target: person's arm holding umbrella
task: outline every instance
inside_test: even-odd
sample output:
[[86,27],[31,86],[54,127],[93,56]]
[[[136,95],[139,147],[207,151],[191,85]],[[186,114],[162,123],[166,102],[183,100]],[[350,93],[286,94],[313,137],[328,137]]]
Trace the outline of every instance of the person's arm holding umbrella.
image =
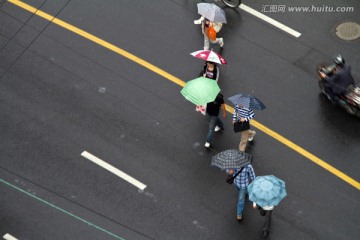
[[221,22],[213,22],[207,19],[206,19],[202,16],[200,19],[196,20],[194,20],[194,24],[199,24],[203,23],[204,24],[205,22],[206,26],[207,27],[212,27],[215,31],[217,33],[220,31],[223,25]]
[[233,117],[233,125],[237,120],[241,122],[249,121],[253,118],[255,114],[254,114],[253,110],[244,108],[241,107],[243,106],[237,106],[239,105],[235,106]]
[[240,118],[240,122],[241,120],[245,121],[250,121],[253,117],[254,119],[254,115],[255,115],[253,111],[254,110],[248,109],[246,109],[247,113],[246,112],[246,116],[245,116],[241,119]]
[[256,177],[256,175],[254,170],[251,164],[249,164],[248,167],[248,174],[251,180],[251,183]]
[[226,107],[224,102],[221,106],[221,107],[223,111],[223,117],[226,118]]
[[204,16],[201,16],[199,19],[195,20],[194,19],[194,24],[201,24],[204,20],[205,19]]
[[[266,211],[269,211],[274,209],[274,206],[267,206],[261,207],[254,202],[253,203],[253,208],[256,209],[262,209]],[[262,211],[261,214],[261,215],[265,215]]]
[[204,35],[205,33],[205,25],[209,23],[209,19],[208,21],[204,16],[201,16],[199,19],[195,20],[194,19],[194,24],[201,24],[202,32]]

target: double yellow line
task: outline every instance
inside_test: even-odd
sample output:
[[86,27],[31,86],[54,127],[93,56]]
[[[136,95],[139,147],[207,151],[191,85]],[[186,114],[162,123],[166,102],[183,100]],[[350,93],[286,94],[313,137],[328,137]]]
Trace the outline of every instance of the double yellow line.
[[[83,30],[50,15],[29,5],[18,0],[9,0],[7,1],[19,7],[51,22],[59,26],[85,38],[97,44],[102,46],[107,49],[125,57],[134,62],[177,84],[183,87],[186,83],[180,79],[174,76],[150,63],[118,47]],[[252,125],[257,128],[305,157],[338,177],[354,187],[360,190],[360,183],[327,163],[289,140],[268,128],[262,124],[252,119]],[[227,105],[226,108],[229,112],[233,113],[233,108]]]

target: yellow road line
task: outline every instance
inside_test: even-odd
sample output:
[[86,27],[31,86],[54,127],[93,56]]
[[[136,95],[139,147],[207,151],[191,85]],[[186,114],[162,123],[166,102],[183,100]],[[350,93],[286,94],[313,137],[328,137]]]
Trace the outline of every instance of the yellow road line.
[[[150,63],[118,47],[91,34],[83,30],[50,15],[29,5],[18,0],[7,0],[11,3],[38,16],[50,21],[59,26],[85,38],[114,52],[115,52],[144,67],[183,87],[184,87],[186,83],[180,79],[172,75]],[[295,151],[330,172],[354,187],[360,190],[360,183],[327,163],[289,140],[268,128],[255,120],[252,120],[252,125]],[[227,105],[226,106],[226,110],[231,113],[233,112],[233,108]]]
[[57,25],[62,27],[95,43],[102,46],[127,58],[158,74],[177,84],[181,86],[185,86],[185,82],[150,63],[122,49],[89,33],[83,30],[65,22],[31,6],[25,3],[18,0],[8,0],[8,2],[12,3],[17,6],[47,20],[52,22]]

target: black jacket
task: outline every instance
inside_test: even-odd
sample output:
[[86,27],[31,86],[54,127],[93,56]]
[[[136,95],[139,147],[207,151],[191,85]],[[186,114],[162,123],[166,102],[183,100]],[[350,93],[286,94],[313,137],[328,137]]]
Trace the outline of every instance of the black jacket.
[[347,93],[347,89],[350,85],[354,85],[354,79],[351,74],[351,66],[348,64],[344,64],[342,68],[337,69],[333,76],[331,77],[326,77],[325,80],[331,85],[331,89],[333,93],[339,95]]
[[208,103],[207,104],[206,112],[210,115],[213,116],[218,116],[220,111],[221,105],[224,104],[223,94],[219,93],[216,98],[215,101]]

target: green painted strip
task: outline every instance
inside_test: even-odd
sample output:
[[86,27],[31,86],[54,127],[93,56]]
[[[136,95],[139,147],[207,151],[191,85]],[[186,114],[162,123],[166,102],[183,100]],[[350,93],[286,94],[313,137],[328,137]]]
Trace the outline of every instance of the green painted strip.
[[56,209],[57,210],[64,213],[69,216],[74,218],[90,226],[107,234],[115,238],[116,239],[125,240],[127,240],[111,232],[92,223],[67,211],[57,206],[38,197],[12,184],[7,182],[2,179],[0,179],[0,182],[14,189],[18,190],[18,191],[27,195],[35,199],[44,204]]

